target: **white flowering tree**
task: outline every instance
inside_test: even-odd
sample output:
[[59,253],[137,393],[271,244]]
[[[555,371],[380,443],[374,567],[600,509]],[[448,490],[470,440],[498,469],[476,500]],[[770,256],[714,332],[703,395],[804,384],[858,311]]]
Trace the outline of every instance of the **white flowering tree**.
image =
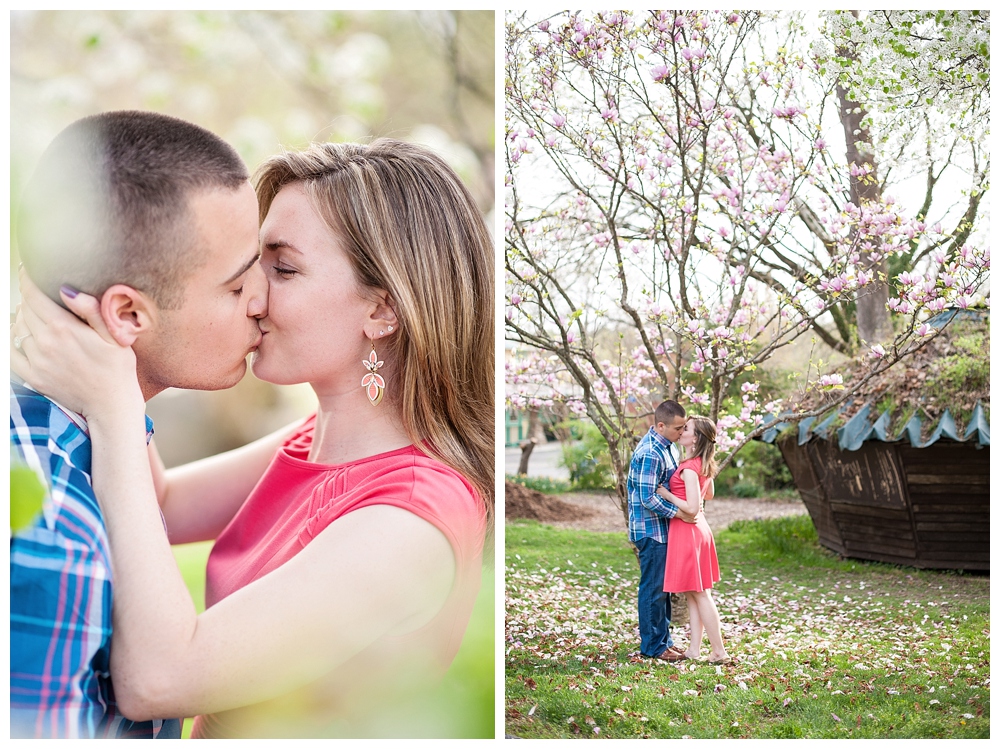
[[[989,249],[981,243],[979,207],[988,184],[989,156],[983,141],[962,128],[939,130],[949,111],[924,96],[929,86],[958,92],[948,77],[913,83],[913,72],[885,56],[875,65],[864,42],[874,27],[854,28],[855,16],[831,15],[808,26],[796,15],[705,11],[564,13],[544,18],[510,15],[506,27],[506,333],[520,353],[507,361],[508,406],[528,409],[556,403],[594,422],[609,445],[622,501],[636,420],[668,396],[696,406],[717,421],[723,463],[763,429],[766,413],[793,420],[826,411],[936,334],[926,318],[948,307],[988,303]],[[759,376],[763,362],[804,334],[868,363],[866,374],[845,383],[842,374],[809,368],[801,385],[828,394],[818,412],[764,397]],[[916,174],[927,184],[915,206],[901,204],[894,190]],[[905,133],[898,125],[902,110],[883,105],[894,90],[911,113]],[[988,122],[988,97],[978,97],[969,121]],[[908,52],[924,42],[899,36],[898,60],[913,60]],[[941,19],[922,19],[939,31]]]

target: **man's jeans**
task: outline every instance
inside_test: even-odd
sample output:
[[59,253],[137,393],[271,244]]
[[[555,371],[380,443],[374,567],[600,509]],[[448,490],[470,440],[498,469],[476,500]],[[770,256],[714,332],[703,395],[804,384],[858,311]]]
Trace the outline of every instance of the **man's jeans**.
[[640,576],[638,594],[638,614],[642,655],[649,657],[656,657],[673,645],[669,627],[671,613],[670,594],[664,591],[664,584],[667,544],[647,537],[636,540],[640,567]]

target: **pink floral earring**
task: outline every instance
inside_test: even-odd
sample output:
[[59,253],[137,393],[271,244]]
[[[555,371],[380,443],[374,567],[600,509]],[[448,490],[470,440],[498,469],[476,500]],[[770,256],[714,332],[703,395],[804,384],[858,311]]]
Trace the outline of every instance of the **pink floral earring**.
[[367,397],[373,406],[377,406],[383,397],[386,384],[384,379],[381,375],[377,374],[377,370],[382,367],[384,362],[379,360],[372,339],[372,349],[367,360],[362,360],[364,365],[368,371],[362,379],[361,385],[365,389]]

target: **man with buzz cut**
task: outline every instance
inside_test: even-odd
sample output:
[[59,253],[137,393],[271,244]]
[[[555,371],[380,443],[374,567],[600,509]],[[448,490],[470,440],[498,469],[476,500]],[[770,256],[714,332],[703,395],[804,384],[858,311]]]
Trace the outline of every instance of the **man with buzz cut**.
[[636,446],[631,459],[627,483],[629,527],[629,539],[636,547],[640,568],[638,596],[638,614],[641,655],[668,662],[684,661],[683,650],[674,646],[670,631],[671,610],[669,593],[664,592],[664,582],[669,520],[679,514],[679,507],[656,494],[658,487],[667,485],[678,464],[675,443],[683,431],[687,421],[685,409],[675,401],[668,400],[659,404],[654,413],[654,423]]
[[[24,192],[18,218],[18,247],[28,277],[53,299],[83,291],[99,299],[102,319],[117,342],[134,348],[138,379],[146,400],[169,387],[211,390],[231,387],[245,375],[247,354],[260,342],[258,318],[267,313],[267,282],[258,262],[258,205],[245,165],[231,146],[203,128],[159,113],[106,112],[71,123],[48,147]],[[12,376],[10,388],[11,459],[34,470],[47,487],[42,512],[31,526],[12,534],[10,548],[10,697],[12,738],[180,738],[180,721],[171,718],[135,723],[119,713],[109,672],[114,584],[106,526],[90,480],[91,445],[85,420]],[[32,343],[30,335],[13,339],[14,349],[30,354]],[[147,442],[152,437],[152,423],[146,418]]]

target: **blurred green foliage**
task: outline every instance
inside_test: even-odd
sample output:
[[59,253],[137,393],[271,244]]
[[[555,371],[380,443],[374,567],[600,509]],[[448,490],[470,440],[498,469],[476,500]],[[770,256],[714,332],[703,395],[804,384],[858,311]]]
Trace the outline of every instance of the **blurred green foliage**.
[[778,446],[760,441],[752,441],[742,448],[730,464],[719,473],[715,480],[716,496],[732,495],[739,497],[753,497],[791,490],[795,485]]
[[10,528],[12,533],[19,531],[30,526],[41,511],[46,491],[44,486],[34,471],[26,466],[14,464],[12,460],[10,471]]
[[509,482],[518,484],[530,489],[547,494],[555,494],[564,493],[570,491],[572,487],[570,482],[545,476],[527,476],[512,474],[505,474],[505,480]]
[[[10,15],[10,106],[12,113],[10,147],[11,208],[15,207],[22,187],[43,149],[63,127],[83,116],[114,109],[152,110],[186,119],[216,132],[238,150],[252,170],[265,158],[285,148],[299,149],[314,141],[363,141],[378,137],[393,137],[422,143],[441,153],[468,185],[484,213],[491,213],[494,201],[495,141],[494,61],[495,13],[490,10],[235,10],[231,11],[153,10],[13,10]],[[12,212],[11,233],[15,236],[16,210]],[[16,268],[16,252],[12,252],[11,269]]]
[[614,488],[615,481],[607,443],[596,426],[586,420],[570,420],[558,425],[569,431],[575,440],[563,443],[562,448],[563,453],[561,463],[569,469],[571,487],[580,490],[596,490]]

